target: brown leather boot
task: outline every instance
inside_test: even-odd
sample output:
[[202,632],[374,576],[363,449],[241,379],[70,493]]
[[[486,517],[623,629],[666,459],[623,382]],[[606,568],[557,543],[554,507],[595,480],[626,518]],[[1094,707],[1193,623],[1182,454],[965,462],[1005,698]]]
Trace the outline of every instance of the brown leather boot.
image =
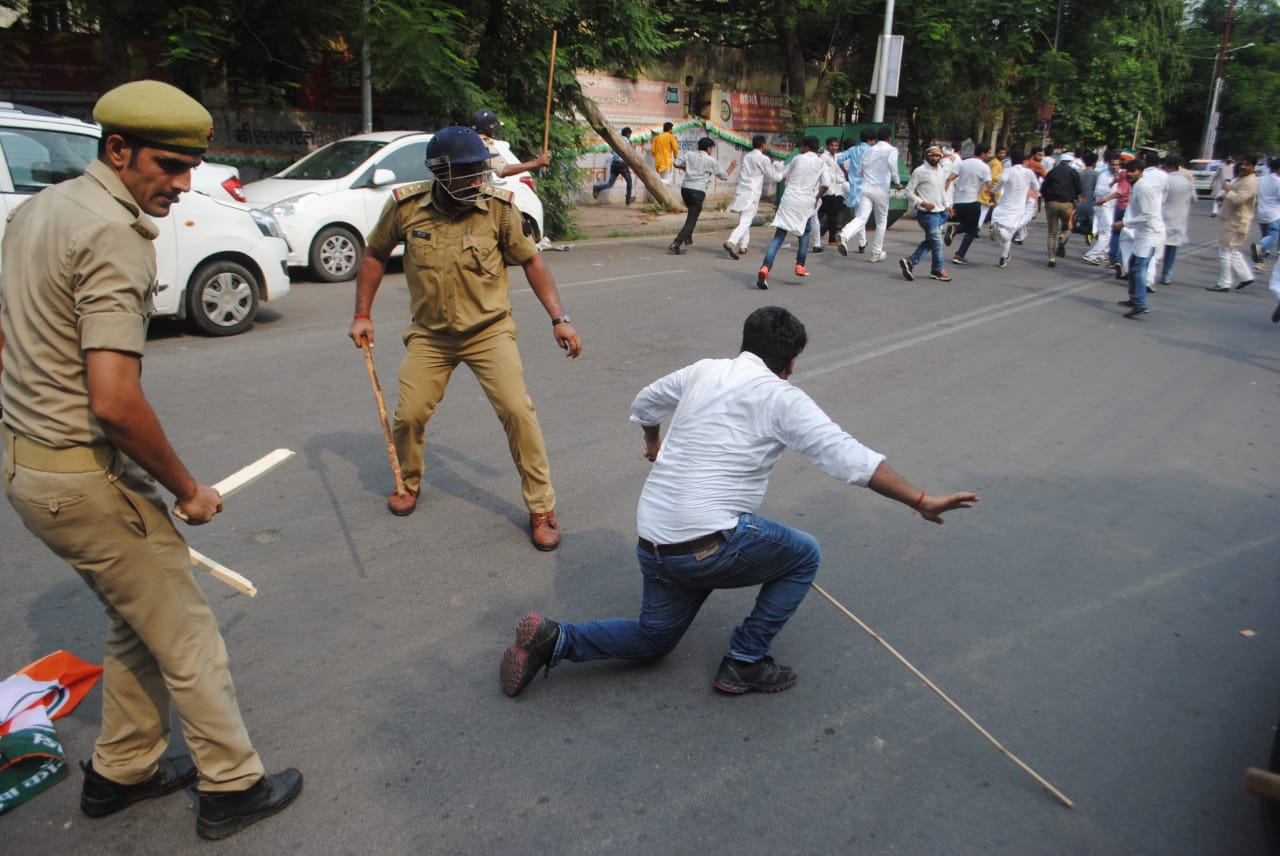
[[556,549],[560,542],[559,526],[554,511],[547,512],[531,512],[530,521],[532,541],[535,547],[541,551],[551,551]]

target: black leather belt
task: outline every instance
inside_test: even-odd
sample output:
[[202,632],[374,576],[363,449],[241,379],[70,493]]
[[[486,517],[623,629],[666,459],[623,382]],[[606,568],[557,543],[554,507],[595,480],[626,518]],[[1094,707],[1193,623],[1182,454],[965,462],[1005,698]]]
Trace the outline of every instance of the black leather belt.
[[647,551],[663,557],[704,553],[709,555],[715,552],[726,540],[722,532],[714,532],[706,536],[675,544],[657,545],[642,537],[638,538],[638,546]]

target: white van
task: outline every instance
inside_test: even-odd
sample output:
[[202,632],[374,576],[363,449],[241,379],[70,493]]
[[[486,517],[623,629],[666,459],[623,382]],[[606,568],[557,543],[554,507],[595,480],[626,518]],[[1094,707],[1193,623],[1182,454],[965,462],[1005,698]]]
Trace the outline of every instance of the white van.
[[[224,336],[241,332],[252,325],[260,301],[279,300],[289,293],[288,244],[274,219],[266,213],[226,198],[214,198],[195,191],[183,194],[165,218],[154,218],[160,233],[154,244],[157,257],[157,285],[154,297],[155,315],[185,319],[207,335]],[[42,188],[80,175],[96,155],[100,129],[95,125],[41,110],[0,102],[0,237],[9,213]],[[200,180],[193,177],[193,187],[200,187]]]

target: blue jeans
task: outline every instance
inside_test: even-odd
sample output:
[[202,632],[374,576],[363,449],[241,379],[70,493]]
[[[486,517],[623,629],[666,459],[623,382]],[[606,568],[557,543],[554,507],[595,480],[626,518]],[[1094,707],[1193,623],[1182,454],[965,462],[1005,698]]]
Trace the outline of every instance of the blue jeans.
[[[1119,233],[1113,232],[1108,250],[1109,257],[1109,261],[1113,263],[1117,263],[1121,262],[1121,255]],[[1113,219],[1113,224],[1117,222],[1122,222],[1125,209],[1117,207],[1114,212]]]
[[[786,229],[776,228],[774,236],[767,248],[763,263],[763,267],[771,269],[775,259],[788,233]],[[813,219],[811,216],[806,223],[806,227],[801,237],[796,258],[797,265],[804,265],[810,245],[810,238],[812,227]]]
[[1259,223],[1259,228],[1262,236],[1258,243],[1262,251],[1262,256],[1265,261],[1280,239],[1280,219],[1268,223]]
[[917,220],[926,237],[920,243],[911,255],[909,260],[913,266],[919,263],[927,252],[931,254],[931,272],[936,273],[944,269],[943,246],[941,231],[942,227],[948,218],[947,211],[917,211]]
[[658,659],[673,650],[688,628],[707,596],[715,589],[761,586],[752,612],[731,634],[728,656],[753,663],[770,654],[772,640],[798,608],[815,577],[822,557],[817,540],[807,533],[745,512],[734,529],[723,532],[727,540],[716,552],[699,560],[693,554],[662,557],[636,547],[643,580],[642,604],[638,621],[615,619],[578,623],[564,623],[551,662],[552,666],[565,659],[576,662],[607,658]]
[[611,161],[609,169],[609,176],[607,180],[593,186],[593,188],[597,194],[611,188],[620,176],[624,179],[626,188],[626,197],[627,201],[633,200],[633,181],[632,174],[628,166],[623,161]]
[[1178,252],[1178,245],[1165,245],[1164,249],[1160,280],[1161,284],[1171,284],[1173,270],[1175,265]]
[[1147,284],[1151,262],[1154,256],[1154,248],[1151,254],[1144,257],[1133,253],[1129,259],[1129,296],[1133,303],[1135,308],[1146,309]]

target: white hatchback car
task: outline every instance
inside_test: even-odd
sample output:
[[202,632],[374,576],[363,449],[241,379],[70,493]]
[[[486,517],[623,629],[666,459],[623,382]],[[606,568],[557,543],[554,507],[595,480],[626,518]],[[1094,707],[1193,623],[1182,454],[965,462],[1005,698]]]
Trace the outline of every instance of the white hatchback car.
[[[289,266],[308,269],[320,280],[332,282],[354,278],[365,242],[392,191],[397,187],[432,177],[425,163],[426,147],[433,133],[394,131],[358,135],[335,141],[302,158],[273,177],[250,183],[243,187],[249,203],[264,208],[279,221],[291,247]],[[495,186],[512,192],[514,205],[521,212],[527,233],[537,242],[543,237],[543,208],[529,174],[502,179],[491,173],[490,179]],[[496,153],[511,163],[519,162],[507,146],[498,146]]]
[[[253,323],[260,301],[279,300],[291,290],[287,266],[288,246],[277,223],[267,213],[231,200],[226,182],[229,168],[208,169],[208,180],[221,189],[219,199],[196,191],[183,194],[167,217],[155,218],[160,234],[154,242],[157,259],[157,280],[153,297],[154,315],[184,318],[205,334],[223,336],[242,332]],[[41,110],[0,102],[0,237],[9,212],[42,188],[80,175],[96,156],[101,129],[96,125]],[[193,187],[200,187],[205,179],[193,177]]]

